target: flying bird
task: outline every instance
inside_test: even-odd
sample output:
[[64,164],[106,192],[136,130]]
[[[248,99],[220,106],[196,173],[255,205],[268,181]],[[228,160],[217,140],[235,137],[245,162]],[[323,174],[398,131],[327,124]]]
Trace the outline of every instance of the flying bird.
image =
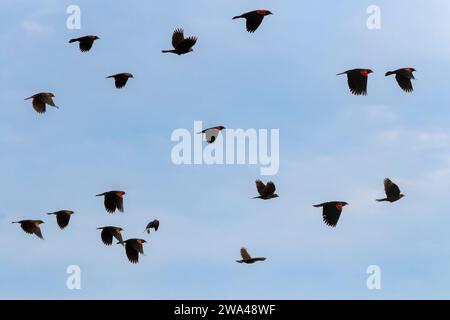
[[114,213],[117,210],[121,212],[125,211],[124,210],[123,203],[123,197],[126,193],[123,191],[111,191],[95,195],[98,196],[104,196],[104,204],[106,211],[110,213]]
[[101,234],[101,238],[103,243],[108,246],[112,245],[113,239],[113,237],[120,241],[118,242],[123,244],[123,239],[121,233],[123,230],[122,228],[113,226],[107,226],[103,227],[100,227],[96,229],[98,230],[102,230]]
[[256,10],[254,11],[249,12],[242,14],[243,15],[233,17],[233,21],[235,19],[243,18],[246,19],[246,27],[248,32],[252,33],[256,31],[261,24],[265,16],[270,15],[274,14],[273,13],[267,10]]
[[332,227],[336,227],[337,224],[341,214],[344,207],[348,205],[348,203],[343,201],[334,201],[332,202],[328,202],[316,205],[313,206],[316,207],[323,207],[323,220],[327,225]]
[[69,40],[69,43],[79,42],[79,47],[81,52],[86,52],[90,50],[92,48],[94,41],[100,39],[98,36],[93,35],[90,35],[82,37]]
[[186,38],[184,38],[184,30],[182,29],[176,29],[173,34],[172,37],[172,45],[174,49],[172,50],[164,50],[161,52],[166,53],[174,53],[178,55],[182,55],[193,51],[192,47],[196,44],[197,40],[197,38],[193,36]]
[[56,108],[60,107],[56,106],[53,100],[54,94],[49,92],[41,92],[43,93],[38,93],[30,97],[23,99],[26,100],[32,99],[32,105],[35,111],[42,114],[46,112],[46,105],[49,105]]
[[279,197],[275,192],[276,190],[275,184],[271,181],[267,182],[267,186],[260,180],[256,180],[256,184],[257,190],[260,195],[260,196],[255,197],[252,199],[260,199],[267,200]]
[[241,260],[237,260],[235,261],[239,263],[252,264],[259,261],[264,261],[267,259],[264,257],[260,257],[252,258],[248,252],[246,248],[241,248],[240,252],[241,254],[242,259]]
[[125,250],[129,261],[134,264],[137,264],[139,259],[139,254],[144,254],[143,247],[143,243],[146,243],[146,240],[142,239],[129,239],[125,241],[119,241],[118,244],[125,244]]
[[367,89],[368,75],[372,73],[373,73],[373,71],[369,69],[352,69],[354,70],[349,70],[338,74],[336,75],[341,75],[345,74],[347,75],[348,85],[352,94],[357,95],[367,95]]
[[385,76],[389,76],[394,74],[396,75],[395,77],[397,82],[402,90],[406,92],[411,92],[413,91],[413,87],[411,81],[412,79],[416,80],[413,74],[416,70],[413,68],[403,68],[394,71],[390,71],[385,74]]
[[41,239],[44,239],[42,234],[41,232],[40,225],[44,223],[42,220],[22,220],[20,221],[12,222],[13,224],[18,223],[25,232],[29,234],[34,234]]
[[118,89],[123,88],[126,84],[129,78],[134,78],[133,74],[129,73],[121,73],[113,75],[106,77],[109,78],[114,78],[115,80],[115,87]]
[[225,127],[223,126],[217,126],[215,127],[207,128],[200,132],[197,133],[200,134],[205,134],[206,140],[209,143],[213,143],[216,141],[217,137],[221,131],[225,129]]
[[153,228],[156,232],[158,229],[160,224],[159,220],[155,219],[154,220],[148,223],[146,227],[145,232],[146,230],[148,234],[150,234],[150,230]]
[[63,210],[59,211],[50,213],[46,213],[49,215],[56,215],[57,223],[60,228],[60,229],[64,229],[69,223],[71,215],[75,213],[74,212],[69,210]]
[[378,202],[390,202],[392,203],[397,201],[404,197],[399,188],[399,187],[388,178],[387,177],[384,181],[384,187],[386,195],[386,198],[382,199],[377,199]]

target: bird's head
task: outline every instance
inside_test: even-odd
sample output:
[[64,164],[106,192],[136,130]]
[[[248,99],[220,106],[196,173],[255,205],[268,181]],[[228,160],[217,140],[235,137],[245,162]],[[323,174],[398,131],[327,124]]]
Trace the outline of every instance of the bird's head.
[[42,224],[46,223],[45,222],[41,220],[37,220],[36,222],[38,225]]
[[367,73],[370,74],[374,72],[370,69],[367,69]]
[[400,199],[406,196],[404,194],[400,194],[399,197]]
[[225,127],[223,126],[219,126],[216,128],[220,131],[225,129]]
[[188,52],[193,52],[194,51],[191,47]]
[[130,73],[129,76],[130,78],[134,78],[134,75]]
[[346,202],[340,202],[341,206],[344,207],[348,205],[348,203]]
[[120,197],[121,197],[126,194],[124,191],[117,191],[117,195]]
[[271,11],[265,10],[265,15],[273,15],[273,13]]
[[118,227],[115,229],[119,232],[123,231],[123,229],[119,227]]
[[101,39],[97,36],[93,36],[93,39],[96,40]]

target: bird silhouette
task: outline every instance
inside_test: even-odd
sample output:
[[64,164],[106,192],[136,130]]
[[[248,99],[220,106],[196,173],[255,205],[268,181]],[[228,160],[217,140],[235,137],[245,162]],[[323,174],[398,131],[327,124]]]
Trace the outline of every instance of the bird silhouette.
[[341,75],[345,74],[347,75],[348,85],[350,90],[352,94],[357,95],[367,95],[367,89],[368,75],[372,73],[373,73],[373,71],[369,69],[352,69],[354,70],[349,70],[338,74],[336,75]]
[[320,207],[324,208],[323,209],[323,220],[327,225],[332,227],[336,227],[337,224],[344,207],[348,205],[348,203],[343,201],[334,201],[332,202],[328,202],[316,205],[313,206],[317,208]]
[[225,127],[223,126],[215,126],[217,127],[213,127],[205,129],[203,131],[196,133],[199,134],[205,134],[206,141],[209,143],[213,143],[216,141],[217,137],[221,131],[225,129]]
[[123,197],[126,193],[123,191],[111,191],[95,195],[98,197],[100,196],[104,196],[104,204],[106,211],[110,213],[114,213],[117,210],[121,212],[125,211],[124,210],[123,203]]
[[49,105],[56,108],[60,107],[56,106],[53,100],[54,94],[49,92],[42,92],[34,95],[24,99],[27,100],[32,99],[32,105],[35,111],[41,114],[46,112],[46,105]]
[[252,33],[256,31],[261,24],[265,16],[270,15],[274,14],[273,13],[267,10],[256,10],[254,11],[249,12],[242,14],[243,15],[233,17],[233,20],[237,19],[242,18],[246,19],[246,28],[248,32]]
[[133,74],[129,73],[121,73],[113,75],[106,77],[109,78],[114,78],[115,80],[115,87],[118,89],[123,88],[126,84],[129,78],[134,78]]
[[395,77],[398,84],[403,91],[408,92],[412,92],[413,88],[411,80],[415,78],[413,74],[416,70],[413,68],[403,68],[394,71],[390,71],[385,74],[385,76],[389,76],[395,74]]
[[154,220],[148,223],[145,230],[144,229],[144,233],[145,231],[149,234],[150,234],[150,230],[153,228],[156,232],[158,230],[160,223],[160,221],[156,219],[154,219]]
[[384,181],[384,186],[386,197],[386,198],[381,199],[377,199],[378,202],[390,202],[392,203],[397,201],[404,197],[399,188],[399,187],[388,178],[387,177]]
[[193,51],[192,47],[196,44],[197,40],[197,38],[192,36],[187,38],[184,37],[184,30],[182,29],[176,29],[173,34],[172,37],[172,45],[174,49],[172,50],[164,50],[161,52],[166,53],[174,53],[178,55],[182,55]]
[[119,243],[123,244],[123,239],[121,233],[123,230],[122,228],[113,226],[107,226],[103,227],[100,227],[96,229],[98,230],[102,230],[101,234],[101,238],[103,243],[108,246],[112,245],[113,239],[113,237],[117,239]]
[[20,220],[22,221],[11,222],[14,224],[20,224],[20,225],[23,230],[24,231],[29,234],[34,234],[38,237],[43,240],[44,238],[41,231],[40,226],[40,225],[44,223],[44,221],[40,220]]
[[235,261],[239,263],[252,264],[259,261],[264,261],[267,259],[264,257],[258,257],[252,258],[248,252],[246,248],[241,248],[240,252],[241,254],[242,259],[241,260],[237,260]]
[[143,243],[146,243],[147,241],[143,239],[129,239],[125,241],[119,241],[118,244],[125,244],[125,250],[129,261],[134,264],[137,264],[139,260],[139,254],[144,254],[143,247]]
[[260,195],[252,199],[260,199],[267,200],[279,197],[279,195],[275,193],[276,189],[275,184],[271,181],[267,182],[267,186],[260,180],[256,180],[255,182],[256,184],[257,190]]
[[79,47],[81,52],[89,52],[92,47],[95,40],[101,39],[97,36],[93,35],[87,35],[89,36],[85,36],[78,38],[76,38],[69,40],[69,43],[79,42]]
[[60,228],[60,229],[64,229],[68,225],[72,214],[74,214],[74,212],[69,210],[63,210],[59,211],[50,213],[46,213],[49,215],[56,215],[57,223]]

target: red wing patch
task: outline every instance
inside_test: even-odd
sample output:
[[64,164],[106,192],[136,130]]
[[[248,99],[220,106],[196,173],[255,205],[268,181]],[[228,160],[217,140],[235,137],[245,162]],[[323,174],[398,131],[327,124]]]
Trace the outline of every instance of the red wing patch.
[[368,73],[369,74],[367,70],[362,70],[364,71],[360,71],[360,74],[365,77],[368,77]]
[[257,10],[256,13],[260,15],[266,15],[266,10]]

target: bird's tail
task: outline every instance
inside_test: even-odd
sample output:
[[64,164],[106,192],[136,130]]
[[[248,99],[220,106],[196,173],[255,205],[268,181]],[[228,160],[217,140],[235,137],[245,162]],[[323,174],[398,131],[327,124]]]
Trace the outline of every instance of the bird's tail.
[[24,99],[24,100],[28,100],[33,98],[35,96],[31,96],[29,97]]
[[393,74],[395,74],[395,72],[390,71],[386,73],[385,76],[389,76]]
[[389,200],[386,198],[382,199],[376,199],[377,202],[385,202]]
[[112,74],[111,76],[107,76],[106,78],[114,78],[114,76]]
[[104,196],[106,194],[103,193],[101,194],[97,194],[96,197],[100,196]]
[[348,73],[346,72],[341,72],[343,73],[339,73],[336,75],[342,75]]
[[162,53],[173,53],[176,51],[174,50],[162,50]]
[[19,223],[21,222],[18,221],[13,221],[12,224]]
[[74,38],[74,39],[69,40],[69,43],[71,43],[75,42],[79,40],[78,38]]
[[231,19],[233,20],[238,19],[243,17],[241,16],[236,16]]
[[318,207],[323,207],[323,204],[319,204],[317,205],[313,205],[313,207],[320,208]]
[[56,213],[47,213],[47,215],[54,215]]
[[241,263],[242,265],[243,261],[244,260],[236,260],[237,263]]

